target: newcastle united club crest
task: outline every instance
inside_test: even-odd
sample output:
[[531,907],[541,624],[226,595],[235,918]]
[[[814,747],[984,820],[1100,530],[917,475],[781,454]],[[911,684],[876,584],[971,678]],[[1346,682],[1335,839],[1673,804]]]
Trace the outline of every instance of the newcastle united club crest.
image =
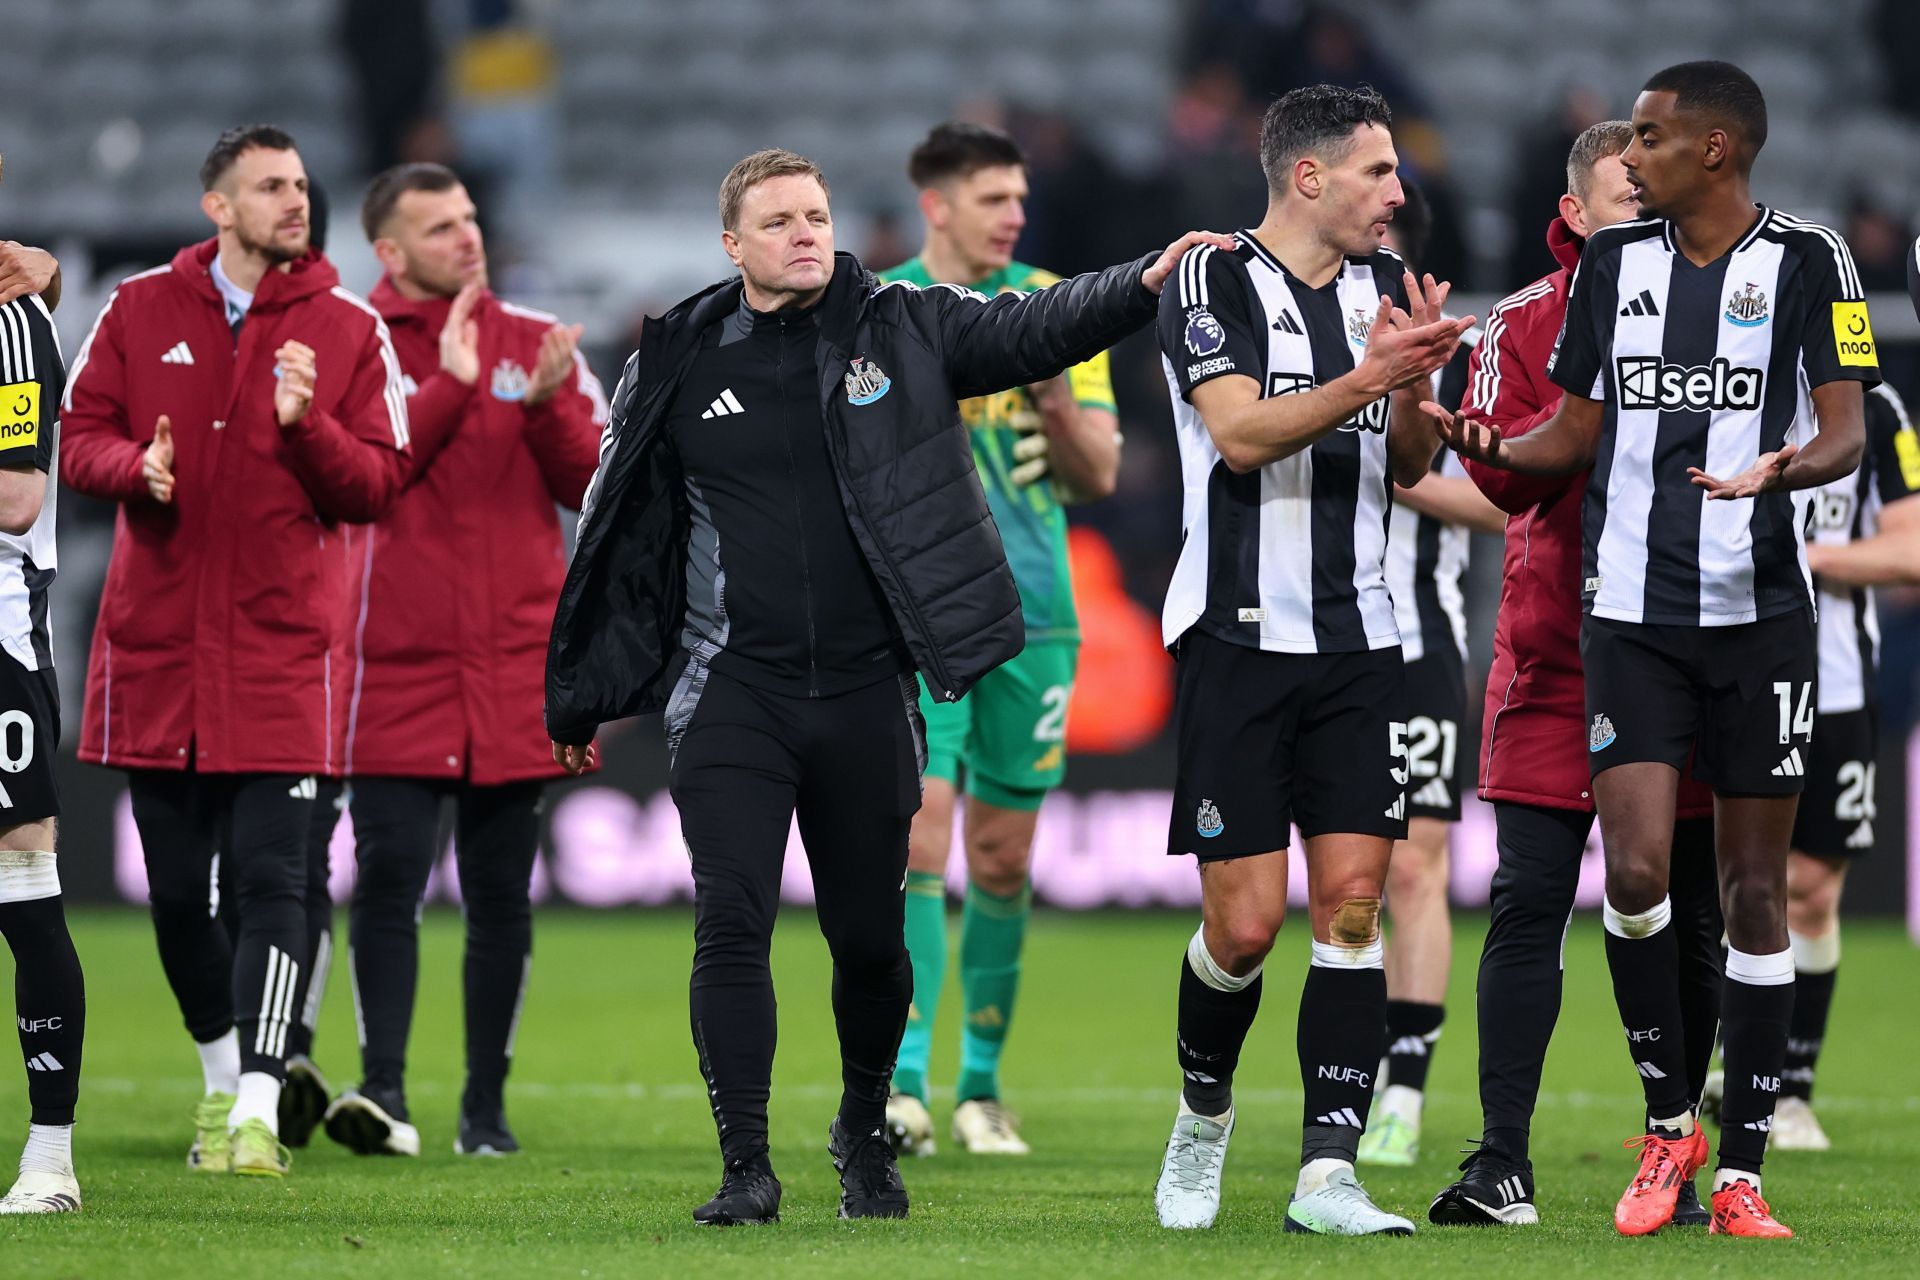
[[853,405],[866,405],[878,400],[890,390],[891,382],[889,376],[876,364],[865,357],[857,356],[852,360],[844,381],[848,402]]
[[1196,831],[1202,838],[1213,838],[1221,834],[1225,828],[1217,807],[1209,800],[1203,799],[1198,808],[1196,816]]
[[1766,295],[1758,290],[1755,282],[1747,282],[1742,290],[1731,297],[1726,305],[1725,316],[1729,323],[1742,328],[1757,327],[1768,320],[1768,304]]
[[1350,313],[1347,324],[1347,330],[1350,341],[1354,346],[1364,349],[1367,345],[1375,312],[1365,309],[1355,309]]
[[528,372],[516,362],[504,358],[492,372],[490,383],[491,394],[496,398],[505,401],[520,401],[526,397],[530,380]]

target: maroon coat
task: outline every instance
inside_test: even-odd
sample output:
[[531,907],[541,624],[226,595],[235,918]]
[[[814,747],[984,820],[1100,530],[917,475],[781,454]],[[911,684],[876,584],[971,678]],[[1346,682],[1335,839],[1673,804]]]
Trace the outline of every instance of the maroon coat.
[[[263,277],[236,344],[210,273],[217,241],[181,249],[170,265],[127,278],[112,294],[75,360],[63,407],[59,473],[76,491],[119,502],[113,553],[92,639],[79,753],[82,759],[118,767],[338,775],[343,759],[350,670],[345,523],[377,519],[400,490],[408,423],[398,367],[383,324],[369,305],[339,286],[336,269],[316,252]],[[315,399],[301,422],[283,431],[274,411],[275,350],[292,339],[315,350]],[[161,414],[169,416],[175,447],[173,502],[157,503],[142,478],[143,456]]]
[[[1465,460],[1467,472],[1487,498],[1508,514],[1502,589],[1486,691],[1479,792],[1481,799],[1591,812],[1593,808],[1581,655],[1583,533],[1581,515],[1588,472],[1568,477],[1530,477]],[[1473,355],[1463,412],[1499,427],[1504,438],[1517,438],[1551,418],[1564,392],[1546,376],[1547,363],[1564,320],[1571,278],[1585,241],[1557,216],[1547,230],[1548,245],[1563,268],[1515,292],[1489,311],[1485,335]],[[1711,792],[1683,775],[1679,816],[1704,816],[1712,812]]]
[[407,383],[414,444],[405,493],[356,546],[355,654],[347,765],[351,775],[466,779],[479,786],[563,775],[552,759],[542,717],[546,644],[567,562],[556,505],[577,509],[598,461],[599,433],[608,416],[605,396],[583,359],[576,358],[576,374],[543,404],[530,410],[521,402],[543,337],[555,318],[484,295],[473,313],[479,327],[480,376],[471,388],[440,370],[438,343],[451,300],[408,301],[385,279],[370,296],[388,323]]

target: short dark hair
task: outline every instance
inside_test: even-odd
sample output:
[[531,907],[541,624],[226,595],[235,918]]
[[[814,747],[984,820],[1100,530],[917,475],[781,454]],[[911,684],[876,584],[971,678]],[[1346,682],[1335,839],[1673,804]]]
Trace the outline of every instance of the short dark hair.
[[1673,92],[1677,110],[1705,117],[1711,124],[1728,129],[1745,145],[1747,162],[1760,151],[1767,138],[1767,113],[1763,94],[1754,79],[1739,67],[1726,61],[1704,60],[1676,64],[1654,74],[1643,87],[1643,92]]
[[1431,206],[1421,189],[1413,182],[1403,179],[1401,183],[1404,200],[1402,204],[1394,210],[1390,225],[1397,238],[1402,257],[1410,269],[1418,271],[1431,240],[1432,222]]
[[276,126],[265,124],[253,124],[229,128],[220,135],[201,166],[200,177],[204,191],[212,190],[246,151],[257,148],[282,151],[298,151],[293,136]]
[[1594,166],[1602,159],[1621,155],[1630,144],[1633,136],[1633,127],[1630,121],[1608,120],[1591,125],[1576,138],[1569,153],[1566,166],[1568,194],[1584,201],[1590,193]]
[[1351,148],[1355,127],[1368,123],[1390,130],[1392,118],[1387,101],[1368,84],[1354,90],[1324,83],[1290,90],[1270,105],[1263,118],[1260,147],[1261,164],[1271,193],[1285,191],[1288,170],[1298,159],[1315,153],[1332,163],[1344,158]]
[[410,191],[445,192],[459,185],[461,181],[455,172],[440,163],[416,162],[397,165],[383,171],[372,180],[363,199],[360,215],[362,228],[369,242],[378,239],[402,196]]
[[978,124],[951,121],[935,126],[910,155],[907,172],[916,188],[925,189],[952,178],[965,178],[982,168],[1025,167],[1025,157],[1017,143],[1004,132]]

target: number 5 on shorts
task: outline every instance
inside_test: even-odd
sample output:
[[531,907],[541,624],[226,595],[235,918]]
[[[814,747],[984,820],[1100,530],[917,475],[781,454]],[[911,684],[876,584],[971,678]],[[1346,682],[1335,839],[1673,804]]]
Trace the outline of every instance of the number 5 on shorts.
[[1410,772],[1408,765],[1407,723],[1395,721],[1389,723],[1390,745],[1390,757],[1395,762],[1391,769],[1391,774],[1395,783],[1403,787],[1409,782]]

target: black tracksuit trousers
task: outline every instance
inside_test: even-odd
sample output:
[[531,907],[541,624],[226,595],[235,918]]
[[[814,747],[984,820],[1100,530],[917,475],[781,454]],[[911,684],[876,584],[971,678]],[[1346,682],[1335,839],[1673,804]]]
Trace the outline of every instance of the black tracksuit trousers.
[[904,888],[910,820],[918,808],[925,747],[914,676],[892,677],[834,697],[796,697],[768,692],[695,664],[682,679],[666,715],[673,756],[670,783],[690,855],[695,884],[695,953],[691,983],[691,1028],[727,1164],[761,1159],[768,1152],[767,1107],[776,1036],[776,1009],[769,955],[790,828],[796,816],[815,888],[819,924],[833,957],[833,1006],[842,1059],[841,1125],[855,1135],[882,1126],[889,1083],[912,996],[911,966],[904,940]]
[[[1479,966],[1477,993],[1480,1091],[1486,1139],[1516,1158],[1527,1159],[1530,1123],[1536,1105],[1547,1047],[1560,1010],[1564,943],[1593,814],[1501,802],[1495,806],[1499,863],[1490,889],[1492,915]],[[1697,1102],[1708,1070],[1720,1008],[1722,925],[1711,818],[1676,822],[1669,892],[1681,954],[1680,977],[1682,1017],[1687,1043],[1688,1096]]]

